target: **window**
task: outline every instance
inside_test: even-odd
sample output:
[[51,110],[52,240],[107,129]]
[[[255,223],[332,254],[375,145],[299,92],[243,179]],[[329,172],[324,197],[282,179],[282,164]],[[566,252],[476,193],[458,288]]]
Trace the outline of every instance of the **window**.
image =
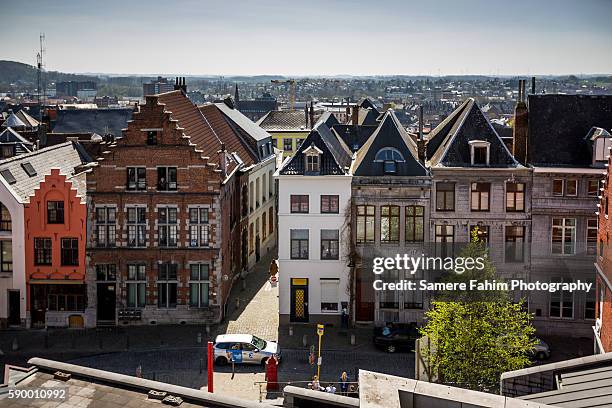
[[261,196],[260,188],[260,180],[259,176],[256,180],[256,194],[255,198],[256,202],[256,208],[259,208],[260,206],[260,194]]
[[596,255],[597,248],[598,230],[598,219],[595,218],[591,219],[587,219],[587,237],[586,241],[587,245],[587,255]]
[[318,173],[320,170],[320,156],[317,154],[308,154],[305,156],[306,160],[306,172],[311,173]]
[[27,163],[22,163],[21,166],[29,177],[32,177],[38,174],[30,162],[25,162]]
[[338,305],[339,295],[339,279],[327,279],[323,278],[320,279],[321,287],[321,312],[337,312],[339,309]]
[[269,234],[272,234],[274,231],[274,207],[270,207],[269,212],[269,216],[268,218],[269,222]]
[[506,211],[511,212],[523,212],[525,209],[525,183],[506,183]]
[[54,285],[48,285],[47,304],[48,310],[55,311],[84,311],[86,303],[85,301],[85,297],[82,293],[82,285],[70,285],[66,286]]
[[445,257],[453,253],[454,233],[454,226],[450,225],[435,225],[435,231],[436,253],[438,256]]
[[385,242],[390,243],[399,242],[399,220],[400,206],[381,206],[380,238],[381,242]]
[[261,220],[262,218],[262,241],[264,241],[266,239],[267,235],[267,214],[268,213],[264,212],[262,214]]
[[578,180],[574,179],[568,179],[566,182],[566,196],[577,196],[578,184]]
[[[386,290],[382,291],[378,291],[379,297],[379,308],[384,309],[399,309],[399,291],[395,290]],[[385,283],[395,283],[399,281],[399,270],[386,270],[380,275],[380,279]]]
[[79,266],[78,245],[78,239],[74,238],[61,238],[61,266]]
[[249,186],[249,204],[250,212],[253,212],[254,210],[254,203],[255,197],[254,186],[254,182],[252,181],[250,181]]
[[12,229],[12,225],[10,213],[7,207],[1,203],[0,204],[0,231],[9,231],[9,233]]
[[356,213],[357,213],[356,220],[356,239],[357,243],[373,243],[375,240],[374,229],[375,231],[375,207],[367,205],[358,205]]
[[272,197],[274,193],[274,186],[273,173],[271,170],[268,175],[269,181],[268,183],[269,187],[269,197]]
[[116,264],[95,264],[96,276],[96,281],[116,281]]
[[339,230],[321,230],[321,259],[328,260],[339,260]]
[[599,181],[597,180],[588,180],[587,195],[591,197],[597,197],[599,192]]
[[[560,290],[555,292],[551,293],[550,302],[550,317],[557,318],[573,318],[573,292],[563,291]],[[571,283],[573,279],[569,278],[553,278],[550,282],[556,282]]]
[[190,246],[192,247],[209,246],[209,217],[208,208],[189,208],[189,226]]
[[146,167],[127,167],[127,190],[146,190]]
[[17,180],[15,178],[9,169],[3,169],[5,170],[1,170],[0,173],[10,185],[15,184]]
[[564,180],[562,179],[554,179],[553,182],[552,186],[552,190],[553,196],[562,196],[564,193]]
[[128,246],[133,247],[141,247],[146,246],[146,208],[142,207],[128,207],[127,210],[128,236]]
[[12,253],[12,241],[8,240],[0,240],[0,272],[13,272]]
[[34,238],[34,265],[52,265],[52,242],[51,238]]
[[309,253],[309,230],[290,230],[291,246],[291,259],[308,259]]
[[437,182],[436,185],[436,211],[455,211],[455,183]]
[[489,228],[488,226],[480,225],[475,225],[477,226],[472,226],[470,229],[470,239],[472,239],[475,234],[476,241],[485,244],[483,245],[488,245],[489,232]]
[[158,167],[158,184],[157,189],[160,191],[172,191],[177,190],[177,167]]
[[291,195],[290,198],[291,203],[290,207],[291,213],[309,213],[309,195]]
[[159,246],[166,247],[177,247],[177,208],[173,207],[160,207],[158,210],[159,217],[158,221],[159,241],[158,240]]
[[9,158],[15,156],[15,146],[13,145],[2,145],[2,151],[1,149],[2,154],[2,158]]
[[147,144],[150,145],[157,145],[158,141],[158,132],[153,130],[154,131],[148,131],[147,134]]
[[291,152],[293,149],[293,142],[291,138],[284,138],[283,141],[283,150],[286,152]]
[[47,201],[47,222],[50,224],[64,224],[64,201]]
[[424,206],[416,206],[405,206],[405,242],[424,242]]
[[96,239],[96,246],[103,247],[114,247],[116,243],[116,208],[112,207],[96,207],[95,235]]
[[552,253],[555,254],[570,255],[575,253],[575,234],[576,220],[572,218],[553,218],[552,223]]
[[209,303],[209,266],[206,264],[190,264],[189,299],[189,303],[191,307],[208,307]]
[[592,284],[590,291],[585,294],[586,299],[585,300],[584,319],[595,319],[596,299],[595,289],[596,287],[594,280],[587,281]]
[[487,164],[487,148],[485,147],[474,147],[474,164]]
[[321,195],[321,213],[332,213],[339,214],[339,195]]
[[146,300],[146,280],[145,265],[139,264],[130,264],[128,267],[128,276],[126,281],[127,295],[127,307],[134,308],[141,308],[145,306]]
[[177,264],[169,263],[159,264],[159,270],[157,284],[158,293],[157,294],[159,308],[174,308],[177,304]]
[[255,248],[254,247],[254,225],[252,222],[249,226],[249,253],[253,253]]
[[509,263],[512,262],[524,262],[525,235],[525,227],[521,226],[505,226],[505,261]]
[[267,198],[267,177],[268,176],[264,175],[261,177],[262,181],[262,203],[265,203]]
[[471,183],[471,211],[489,211],[490,189],[490,183]]
[[386,147],[378,151],[375,157],[374,162],[383,162],[383,169],[384,173],[389,174],[393,174],[397,172],[397,162],[405,162],[404,158],[400,152],[394,148]]

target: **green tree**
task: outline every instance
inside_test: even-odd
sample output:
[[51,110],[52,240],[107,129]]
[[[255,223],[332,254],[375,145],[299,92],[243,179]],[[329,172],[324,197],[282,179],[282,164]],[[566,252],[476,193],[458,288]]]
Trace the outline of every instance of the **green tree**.
[[474,302],[470,303],[452,302],[434,302],[432,309],[426,312],[427,324],[420,332],[428,337],[430,346],[423,356],[428,364],[431,373],[435,373],[438,381],[480,391],[497,392],[499,385],[500,375],[506,371],[521,369],[530,364],[529,355],[535,344],[533,337],[535,330],[530,323],[531,315],[523,309],[522,303],[500,302]]

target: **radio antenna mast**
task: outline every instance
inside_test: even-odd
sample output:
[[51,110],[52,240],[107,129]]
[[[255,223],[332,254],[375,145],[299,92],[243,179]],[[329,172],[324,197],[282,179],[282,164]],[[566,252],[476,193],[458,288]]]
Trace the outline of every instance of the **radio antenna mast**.
[[44,59],[45,47],[44,49],[45,34],[41,33],[39,37],[39,44],[40,48],[37,54],[37,78],[38,96],[39,114],[39,118],[42,122],[43,108],[46,102],[46,85],[44,75]]

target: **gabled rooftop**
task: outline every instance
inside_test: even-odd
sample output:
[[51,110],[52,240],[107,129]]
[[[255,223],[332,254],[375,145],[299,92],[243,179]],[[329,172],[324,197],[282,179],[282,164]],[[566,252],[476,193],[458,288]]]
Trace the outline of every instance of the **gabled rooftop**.
[[320,161],[320,170],[319,175],[343,175],[350,174],[350,167],[352,158],[352,154],[346,145],[329,129],[325,123],[320,121],[301,144],[298,151],[284,163],[283,167],[279,170],[279,174],[284,175],[304,175],[306,171],[304,152],[311,149],[316,148],[321,152]]
[[[81,166],[92,161],[90,157],[79,143],[73,142],[67,142],[38,150],[8,159],[0,161],[0,175],[17,200],[21,202],[26,202],[46,175],[50,174],[52,169],[56,168],[69,179],[75,175],[82,172]],[[79,195],[85,195],[85,183],[75,182],[75,187]],[[28,169],[34,169],[34,174],[28,174]]]
[[[500,168],[515,168],[520,166],[509,151],[489,121],[480,109],[477,103],[473,98],[469,98],[446,118],[428,135],[426,148],[428,163],[431,167],[477,167]],[[481,143],[488,146],[488,156],[486,165],[473,163],[471,150],[474,143]]]
[[127,123],[131,118],[133,112],[131,108],[118,108],[116,109],[69,109],[57,111],[57,118],[52,129],[53,133],[81,134],[92,133],[96,133],[103,136],[111,134],[117,138],[122,136],[122,130],[127,128]]
[[306,114],[302,111],[271,111],[258,120],[257,124],[262,128],[268,131],[309,131],[307,123]]
[[404,176],[426,176],[428,171],[418,159],[418,153],[416,144],[402,126],[392,110],[388,110],[381,120],[379,125],[369,138],[357,152],[354,167],[354,176],[387,176],[391,175]]

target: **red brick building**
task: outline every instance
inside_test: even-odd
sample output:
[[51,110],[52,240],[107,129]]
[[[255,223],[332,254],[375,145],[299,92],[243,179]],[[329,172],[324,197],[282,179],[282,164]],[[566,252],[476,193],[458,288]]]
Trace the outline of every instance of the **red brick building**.
[[251,164],[256,158],[235,134],[207,119],[187,98],[181,89],[163,94],[148,96],[123,133],[123,137],[110,145],[96,161],[87,180],[88,212],[88,295],[91,312],[95,312],[97,324],[213,323],[222,319],[229,291],[240,270],[240,231],[242,178],[240,169]]
[[[602,180],[601,187],[600,203],[598,205],[598,239],[596,268],[597,272],[596,283],[596,323],[594,328],[595,336],[595,343],[594,345],[595,353],[603,353],[612,351],[612,249],[609,244],[612,230],[612,220],[610,220],[610,200],[612,200],[612,190],[610,174],[610,167],[612,161],[609,157],[604,179]],[[609,139],[606,148],[606,154],[609,154]]]

